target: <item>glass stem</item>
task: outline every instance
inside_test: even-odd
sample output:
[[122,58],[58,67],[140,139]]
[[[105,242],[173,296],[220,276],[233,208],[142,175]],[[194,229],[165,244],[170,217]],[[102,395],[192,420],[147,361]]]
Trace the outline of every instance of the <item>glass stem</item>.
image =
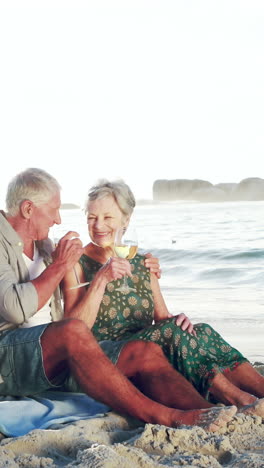
[[123,278],[123,286],[126,288],[128,288],[127,277],[127,276],[126,274]]
[[80,284],[80,281],[76,270],[74,266],[73,269],[75,276],[77,284]]

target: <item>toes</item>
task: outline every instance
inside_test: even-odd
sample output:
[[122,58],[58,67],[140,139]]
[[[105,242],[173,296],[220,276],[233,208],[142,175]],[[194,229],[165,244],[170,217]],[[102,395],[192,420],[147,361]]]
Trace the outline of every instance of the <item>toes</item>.
[[230,421],[236,413],[237,411],[237,407],[235,406],[231,406],[229,407],[224,407],[218,408],[220,407],[210,409],[207,413],[203,413],[200,422],[201,427],[202,427],[206,430],[213,432],[217,431],[218,429]]
[[211,424],[206,427],[208,428],[203,428],[206,430],[210,432],[214,432],[218,431],[221,426],[222,425],[218,425],[214,423],[211,423]]
[[240,413],[249,414],[255,415],[264,418],[264,398],[260,398],[262,399],[257,399],[253,404],[242,406],[239,410]]
[[235,406],[229,406],[231,407],[221,408],[223,412],[221,413],[220,411],[220,414],[222,417],[226,422],[230,421],[237,412],[237,407]]

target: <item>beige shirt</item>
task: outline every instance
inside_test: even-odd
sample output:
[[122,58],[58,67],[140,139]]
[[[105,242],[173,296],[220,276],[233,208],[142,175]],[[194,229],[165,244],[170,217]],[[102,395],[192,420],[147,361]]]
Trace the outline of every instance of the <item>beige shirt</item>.
[[[0,331],[15,328],[27,321],[37,313],[38,303],[38,297],[36,288],[30,281],[28,269],[22,256],[24,245],[21,239],[6,219],[3,212],[0,212]],[[53,321],[60,320],[63,316],[60,293],[57,287],[51,299],[51,315]],[[52,244],[50,239],[40,242],[36,242],[40,254],[43,258],[46,266],[52,262],[51,251],[52,253]]]

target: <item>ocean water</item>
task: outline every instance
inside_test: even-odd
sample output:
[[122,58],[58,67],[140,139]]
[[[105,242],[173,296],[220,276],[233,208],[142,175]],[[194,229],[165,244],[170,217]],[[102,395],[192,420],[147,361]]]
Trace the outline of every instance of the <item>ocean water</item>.
[[[132,221],[138,231],[140,251],[151,253],[159,258],[162,270],[161,287],[168,307],[171,313],[176,314],[183,312],[194,322],[207,322],[219,331],[230,343],[238,348],[252,361],[264,361],[264,296],[263,292],[264,278],[264,231],[263,227],[264,201],[258,202],[201,203],[189,202],[169,202],[140,204],[136,207]],[[88,241],[85,216],[81,210],[62,210],[62,226],[78,230],[84,241]]]

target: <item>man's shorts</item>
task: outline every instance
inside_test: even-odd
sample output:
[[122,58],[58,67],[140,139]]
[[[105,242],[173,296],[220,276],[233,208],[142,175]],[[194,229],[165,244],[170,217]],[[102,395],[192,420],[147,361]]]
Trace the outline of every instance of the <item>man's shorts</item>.
[[[45,373],[43,362],[42,350],[40,341],[43,333],[49,324],[45,324],[29,328],[18,328],[14,330],[0,333],[0,395],[4,395],[23,396],[32,395],[51,389],[55,390],[82,391],[72,377],[68,375],[58,376],[58,380],[60,381],[60,385],[54,385],[48,379]],[[102,341],[98,343],[104,352],[115,365],[117,361],[125,342]]]

